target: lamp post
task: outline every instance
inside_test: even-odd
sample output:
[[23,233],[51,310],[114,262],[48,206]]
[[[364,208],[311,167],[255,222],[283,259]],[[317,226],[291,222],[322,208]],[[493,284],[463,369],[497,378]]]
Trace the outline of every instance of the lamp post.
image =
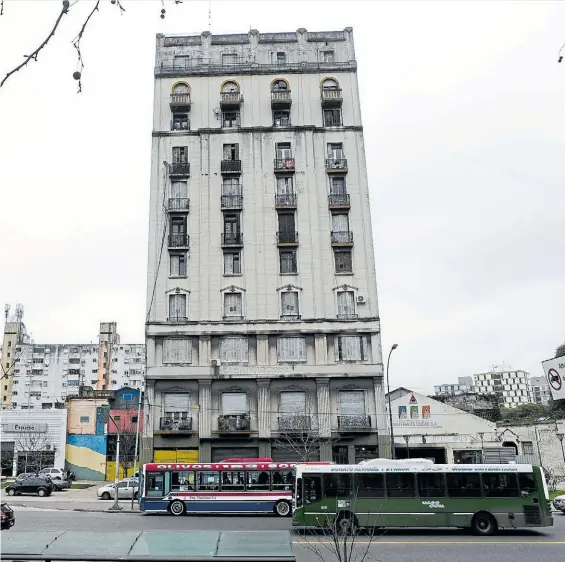
[[563,442],[565,435],[564,433],[557,433],[556,435],[560,442],[564,463],[565,465],[565,449],[563,443]]
[[392,459],[395,459],[394,436],[392,411],[391,406],[390,386],[389,381],[389,368],[390,358],[392,353],[398,346],[398,344],[393,344],[389,352],[387,361],[386,372],[387,393],[388,399],[389,420],[390,428],[390,433],[391,451]]

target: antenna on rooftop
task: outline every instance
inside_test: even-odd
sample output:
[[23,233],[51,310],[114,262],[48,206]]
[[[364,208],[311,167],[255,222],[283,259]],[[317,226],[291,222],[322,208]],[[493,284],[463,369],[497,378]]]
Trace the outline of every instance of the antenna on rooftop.
[[209,31],[211,31],[212,19],[212,0],[209,0],[208,20],[208,23]]

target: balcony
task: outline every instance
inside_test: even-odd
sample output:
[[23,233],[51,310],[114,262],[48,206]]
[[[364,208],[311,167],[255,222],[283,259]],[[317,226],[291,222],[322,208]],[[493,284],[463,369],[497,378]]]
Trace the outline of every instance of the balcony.
[[280,159],[278,158],[274,160],[274,173],[287,173],[291,172],[294,173],[295,169],[295,158],[288,158]]
[[291,94],[291,90],[282,90],[278,91],[271,91],[271,108],[276,109],[290,108],[292,101]]
[[242,195],[221,195],[221,210],[238,210],[242,209],[242,199],[243,199]]
[[240,92],[222,92],[220,95],[220,106],[223,108],[235,107],[239,107],[243,101],[243,97]]
[[189,198],[169,198],[167,207],[169,212],[189,212],[189,202],[190,202]]
[[322,107],[340,107],[343,101],[341,89],[323,89],[321,92],[321,97]]
[[367,415],[338,415],[338,430],[342,432],[365,432],[371,430],[371,417]]
[[177,315],[175,316],[170,316],[168,317],[168,321],[169,323],[180,324],[188,322],[188,317],[184,315]]
[[181,433],[185,432],[192,433],[192,418],[190,417],[183,419],[177,419],[169,417],[161,417],[159,424],[159,430],[163,432],[177,433]]
[[298,246],[298,232],[290,231],[281,231],[277,233],[277,246]]
[[221,160],[221,174],[241,174],[241,160]]
[[295,434],[306,433],[312,430],[311,416],[290,414],[281,416],[278,419],[278,429],[280,433],[287,434]]
[[326,161],[326,169],[327,173],[342,173],[347,172],[348,168],[347,159],[343,158],[327,158]]
[[275,197],[275,209],[288,208],[297,208],[297,197],[295,193],[290,193],[288,194],[277,194]]
[[354,320],[358,319],[358,315],[353,313],[343,313],[343,312],[337,314],[337,319],[342,320]]
[[169,248],[188,248],[189,244],[189,235],[185,234],[170,234],[168,240],[168,244]]
[[218,433],[251,433],[251,428],[250,417],[249,413],[245,413],[239,414],[218,415]]
[[328,201],[329,207],[331,209],[350,209],[350,198],[349,194],[334,194],[330,193]]
[[173,109],[184,109],[188,111],[190,107],[191,102],[190,93],[174,93],[170,95],[170,107],[173,111]]
[[353,233],[350,231],[331,231],[331,242],[332,246],[353,246]]
[[169,164],[169,177],[190,177],[190,163],[175,163]]
[[221,242],[222,247],[239,247],[243,246],[243,240],[242,233],[232,233],[228,234],[226,233],[222,233]]
[[282,319],[280,320],[291,321],[297,321],[301,319],[301,315],[297,314],[281,314],[280,318]]

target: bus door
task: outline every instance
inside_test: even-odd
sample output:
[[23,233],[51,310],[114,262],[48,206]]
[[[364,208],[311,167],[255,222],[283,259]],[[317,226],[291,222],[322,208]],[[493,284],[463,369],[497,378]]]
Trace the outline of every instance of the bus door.
[[302,497],[304,517],[304,525],[320,525],[324,523],[327,517],[327,506],[323,505],[322,490],[322,474],[303,473],[302,478],[303,490]]
[[324,473],[322,477],[322,484],[324,501],[323,503],[329,513],[333,516],[337,516],[341,513],[355,512],[355,500],[353,490],[353,479],[351,473],[336,473]]

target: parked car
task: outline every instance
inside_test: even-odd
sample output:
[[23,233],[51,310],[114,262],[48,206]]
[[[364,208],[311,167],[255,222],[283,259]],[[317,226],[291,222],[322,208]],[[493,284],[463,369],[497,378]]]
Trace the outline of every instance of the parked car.
[[[118,482],[118,499],[131,499],[133,495],[136,500],[138,496],[139,484],[136,478],[128,478]],[[97,497],[106,500],[113,499],[115,496],[115,483],[109,483],[97,489]]]
[[558,510],[565,514],[565,493],[564,495],[556,496],[553,501],[553,506]]
[[27,473],[22,473],[17,476],[15,480],[15,482],[19,483],[28,478],[32,477],[36,477],[38,476],[37,473],[31,472],[25,472]]
[[59,478],[53,479],[51,476],[47,475],[43,475],[43,477],[50,480],[54,486],[55,491],[60,491],[66,489],[70,487],[70,485],[66,477],[62,479],[57,479]]
[[42,497],[51,495],[55,488],[52,480],[44,477],[30,477],[25,479],[21,482],[15,482],[5,488],[7,494],[11,496],[25,494],[36,494]]
[[50,476],[52,480],[60,479],[62,480],[66,479],[66,472],[62,469],[51,467],[40,469],[39,474],[41,476],[46,476],[46,475]]
[[0,525],[1,530],[8,529],[15,525],[15,516],[14,512],[7,503],[1,503],[1,527]]

